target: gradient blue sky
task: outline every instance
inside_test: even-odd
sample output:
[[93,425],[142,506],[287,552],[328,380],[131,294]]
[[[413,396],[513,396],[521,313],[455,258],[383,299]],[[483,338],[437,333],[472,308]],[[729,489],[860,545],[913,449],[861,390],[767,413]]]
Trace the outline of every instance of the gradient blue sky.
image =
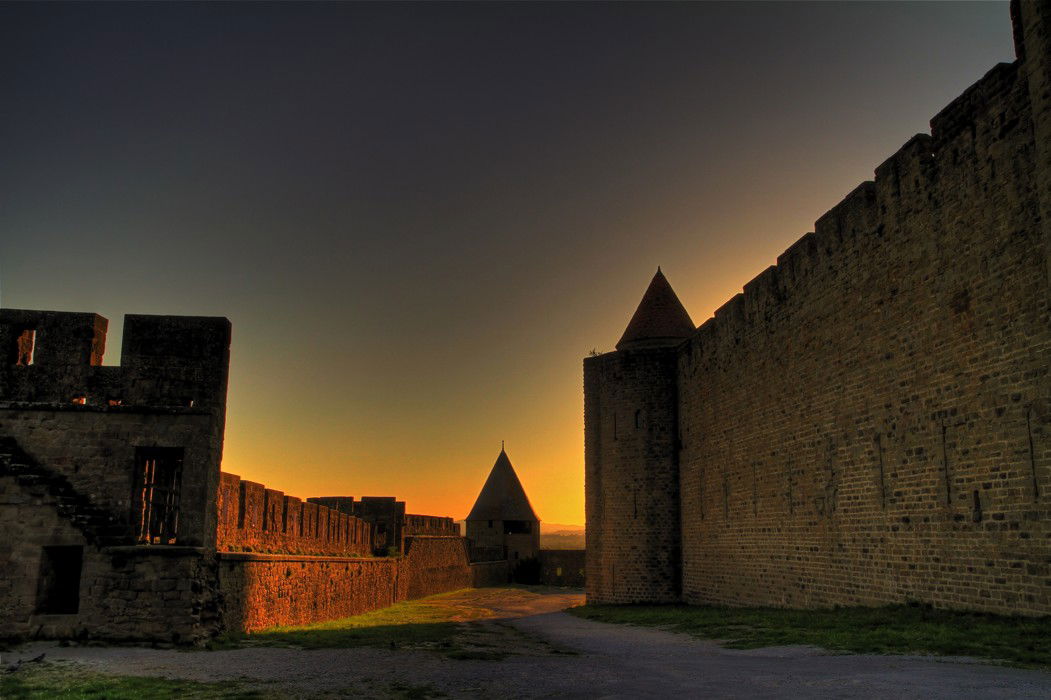
[[224,315],[233,321],[234,340],[224,469],[296,495],[399,495],[413,512],[465,516],[504,440],[539,516],[547,522],[583,523],[582,357],[593,348],[611,350],[659,263],[698,324],[768,264],[951,100],[997,62],[1014,60],[1007,2],[967,3],[430,4],[2,4],[0,17],[0,303],[8,307],[97,311],[112,321],[108,363],[118,363],[121,318],[126,313]]

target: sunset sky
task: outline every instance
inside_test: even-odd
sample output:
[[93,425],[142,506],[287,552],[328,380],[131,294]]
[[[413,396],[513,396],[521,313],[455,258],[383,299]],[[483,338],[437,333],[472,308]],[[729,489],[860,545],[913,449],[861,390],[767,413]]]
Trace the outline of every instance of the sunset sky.
[[129,4],[0,4],[0,304],[6,307],[99,312],[112,322],[106,364],[117,364],[124,313],[220,315],[232,320],[234,339],[223,469],[294,495],[397,495],[412,512],[465,517],[505,440],[508,453],[542,521],[583,524],[582,358],[591,350],[611,351],[659,264],[699,325],[915,133],[928,130],[928,119],[998,62],[1014,60],[1007,3],[807,4]]

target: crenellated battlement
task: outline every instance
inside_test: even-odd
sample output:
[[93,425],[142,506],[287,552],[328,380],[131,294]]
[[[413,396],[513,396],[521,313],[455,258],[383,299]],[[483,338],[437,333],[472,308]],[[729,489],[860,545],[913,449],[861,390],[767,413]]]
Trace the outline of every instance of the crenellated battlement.
[[976,121],[983,118],[988,107],[1002,100],[1003,96],[1016,85],[1019,75],[1019,61],[1011,63],[1001,63],[992,68],[980,79],[947,105],[930,120],[931,134],[936,150],[941,146],[952,142],[966,131],[973,131]]
[[[222,452],[231,332],[230,322],[224,318],[127,315],[125,319],[120,366],[102,366],[109,322],[99,314],[9,309],[0,309],[0,436],[14,437],[33,458],[66,478],[88,500],[128,525],[139,543],[213,547],[215,526],[214,498]],[[176,488],[168,505],[151,504],[158,473]]]
[[241,479],[238,475],[221,472],[218,494],[217,550],[228,552],[254,552],[346,556],[371,556],[374,527],[367,521],[336,509],[288,495],[258,483]]
[[806,234],[786,249],[772,265],[743,286],[743,292],[730,298],[700,325],[693,341],[702,345],[714,342],[738,342],[750,332],[761,332],[763,327],[784,317],[784,307],[824,294],[824,286],[835,287],[835,278],[856,268],[858,259],[871,254],[876,247],[902,244],[889,238],[888,224],[918,215],[929,218],[946,198],[939,183],[942,177],[954,182],[962,173],[979,168],[977,147],[991,163],[1013,159],[1015,153],[988,149],[986,142],[1006,136],[1028,118],[1024,113],[1024,83],[1016,63],[999,64],[931,120],[932,134],[916,134],[874,170],[874,180],[862,182],[815,222],[814,231]]
[[120,367],[102,366],[109,320],[97,314],[9,309],[0,310],[0,403],[87,405],[124,410],[134,407],[161,407],[221,411],[225,403],[231,333],[230,323],[226,318],[132,315],[125,316]]

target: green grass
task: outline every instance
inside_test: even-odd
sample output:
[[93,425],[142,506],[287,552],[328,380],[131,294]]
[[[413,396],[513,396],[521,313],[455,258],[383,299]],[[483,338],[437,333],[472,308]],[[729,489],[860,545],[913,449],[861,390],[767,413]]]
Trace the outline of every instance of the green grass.
[[307,626],[273,628],[236,641],[235,646],[255,645],[270,646],[290,646],[304,649],[345,648],[367,646],[397,648],[440,648],[452,645],[451,639],[456,635],[459,625],[453,622],[355,626],[352,622],[345,625],[340,625],[353,617],[342,620]]
[[366,646],[390,648],[430,649],[444,653],[452,658],[481,658],[479,649],[463,648],[458,639],[462,633],[462,623],[489,617],[492,612],[475,601],[467,604],[462,600],[464,591],[455,591],[421,599],[399,603],[390,607],[351,617],[301,626],[275,627],[243,636],[224,639],[212,644],[210,649],[246,646],[288,646],[306,649],[343,648]]
[[669,605],[588,605],[567,610],[572,614],[591,620],[662,628],[718,641],[726,647],[742,649],[786,645],[811,645],[843,652],[893,654],[927,654],[976,657],[1024,667],[1051,668],[1051,617],[1036,618],[1006,617],[986,614],[944,611],[921,606],[901,606],[807,610]]
[[545,592],[537,587],[510,586],[501,588],[465,589],[400,603],[390,607],[351,617],[301,626],[276,627],[244,635],[217,640],[208,646],[209,650],[252,646],[280,646],[307,649],[369,647],[434,651],[455,660],[500,660],[512,655],[540,655],[573,653],[556,647],[545,640],[532,637],[501,621],[508,607],[527,603]]
[[17,670],[0,675],[0,699],[11,700],[26,698],[68,698],[74,700],[142,700],[146,698],[219,698],[229,700],[252,700],[272,697],[260,691],[246,688],[235,682],[205,683],[157,678],[107,675],[75,666],[46,664],[26,664]]
[[[0,700],[68,698],[74,700],[152,700],[156,698],[202,700],[280,700],[303,697],[302,691],[277,688],[259,690],[234,681],[216,682],[198,682],[150,677],[119,676],[92,671],[81,665],[64,663],[36,663],[24,665],[14,672],[0,672]],[[429,684],[416,684],[397,682],[373,682],[366,680],[363,687],[311,692],[309,697],[326,698],[368,697],[389,700],[431,700],[448,696]]]

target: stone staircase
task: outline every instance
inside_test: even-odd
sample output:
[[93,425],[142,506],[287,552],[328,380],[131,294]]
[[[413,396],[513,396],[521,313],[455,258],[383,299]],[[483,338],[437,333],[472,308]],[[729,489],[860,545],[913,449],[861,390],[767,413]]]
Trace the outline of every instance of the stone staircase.
[[0,476],[13,476],[21,487],[31,495],[39,497],[49,496],[54,499],[58,513],[84,534],[88,541],[99,547],[135,544],[127,523],[107,510],[92,503],[90,499],[79,493],[64,476],[39,464],[21,449],[15,440],[9,437],[0,437]]

